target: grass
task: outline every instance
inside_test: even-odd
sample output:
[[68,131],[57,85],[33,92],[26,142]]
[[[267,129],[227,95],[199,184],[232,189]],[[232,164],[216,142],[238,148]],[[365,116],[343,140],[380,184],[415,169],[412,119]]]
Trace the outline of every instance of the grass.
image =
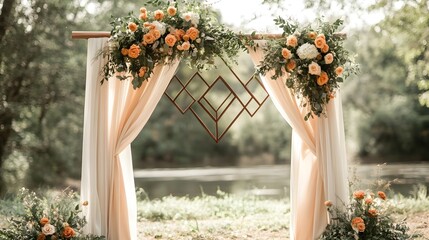
[[[289,235],[290,199],[271,199],[250,195],[244,196],[227,194],[219,190],[216,196],[212,196],[203,194],[196,198],[168,196],[158,199],[149,199],[143,190],[138,190],[138,239],[193,240],[211,240],[234,239],[239,240],[250,239],[254,240],[263,239],[287,239]],[[410,233],[417,239],[429,239],[429,199],[426,188],[420,186],[413,196],[407,197],[397,194],[392,194],[389,199],[391,211],[398,220],[406,219],[410,227]],[[6,218],[13,216],[19,209],[13,197],[6,199],[0,200],[0,227],[6,227]]]

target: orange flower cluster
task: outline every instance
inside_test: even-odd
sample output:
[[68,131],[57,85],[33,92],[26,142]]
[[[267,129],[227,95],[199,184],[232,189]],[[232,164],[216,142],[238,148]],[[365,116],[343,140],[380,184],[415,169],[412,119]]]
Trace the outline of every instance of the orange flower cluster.
[[[37,240],[45,240],[47,236],[50,236],[50,239],[59,239],[54,226],[50,225],[50,220],[46,217],[44,217],[39,220],[39,222],[42,228],[42,232],[40,232],[37,238]],[[61,233],[62,237],[68,239],[72,238],[76,235],[75,230],[66,223],[65,222],[64,227],[64,228]]]
[[366,228],[364,221],[361,217],[356,217],[352,219],[351,224],[352,228],[356,231],[360,232],[364,232],[365,230],[365,226]]

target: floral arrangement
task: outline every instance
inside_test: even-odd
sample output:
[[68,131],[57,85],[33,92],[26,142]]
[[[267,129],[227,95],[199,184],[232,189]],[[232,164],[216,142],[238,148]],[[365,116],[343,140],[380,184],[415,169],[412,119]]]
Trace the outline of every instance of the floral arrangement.
[[273,80],[288,73],[289,76],[286,81],[286,86],[291,89],[302,101],[302,106],[310,109],[303,119],[307,120],[314,115],[319,116],[325,113],[326,104],[334,97],[340,82],[343,82],[345,78],[356,71],[356,67],[354,66],[349,58],[349,53],[342,47],[343,36],[335,33],[342,24],[342,20],[337,20],[332,24],[319,21],[318,27],[307,26],[301,29],[298,28],[299,25],[286,21],[280,17],[275,20],[276,25],[283,29],[283,38],[279,40],[270,40],[264,50],[266,54],[264,60],[260,63],[258,73],[264,74],[269,71],[274,70]]
[[17,213],[7,221],[9,226],[0,229],[0,239],[40,240],[91,239],[105,239],[104,237],[94,236],[87,236],[82,234],[82,228],[86,223],[85,218],[79,216],[81,210],[81,206],[85,207],[89,203],[87,202],[80,204],[78,196],[72,191],[65,190],[52,199],[40,198],[33,192],[31,192],[27,189],[22,189],[17,197],[16,207],[18,205]]
[[376,195],[374,193],[358,190],[353,193],[353,197],[350,206],[348,206],[346,212],[333,207],[331,201],[326,201],[325,204],[327,207],[330,214],[331,223],[327,227],[320,239],[332,240],[337,239],[352,239],[356,240],[363,239],[384,239],[399,240],[408,239],[409,237],[407,233],[408,227],[403,223],[395,224],[388,213],[387,199],[386,194],[382,191],[378,191]]
[[113,19],[108,49],[103,51],[103,55],[109,59],[104,68],[104,81],[118,72],[131,73],[116,75],[121,80],[131,78],[134,88],[140,87],[143,81],[148,79],[151,75],[155,66],[161,63],[170,63],[179,58],[186,61],[192,66],[200,70],[213,66],[215,56],[219,57],[226,61],[237,55],[240,50],[246,50],[237,34],[227,29],[217,21],[216,14],[202,1],[192,0],[165,2],[161,0],[149,0],[147,4],[158,10],[150,11],[144,7],[140,8],[139,17],[131,15]]

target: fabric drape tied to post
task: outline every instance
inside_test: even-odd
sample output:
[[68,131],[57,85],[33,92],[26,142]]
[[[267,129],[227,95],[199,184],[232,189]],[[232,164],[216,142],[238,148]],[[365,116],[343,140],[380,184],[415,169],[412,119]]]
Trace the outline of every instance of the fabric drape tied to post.
[[119,81],[114,77],[100,85],[102,77],[100,73],[107,60],[97,56],[100,50],[108,44],[107,38],[88,39],[87,70],[85,100],[83,147],[82,168],[81,195],[82,201],[88,201],[88,206],[84,207],[83,214],[88,222],[84,230],[87,233],[103,235],[112,240],[123,239],[137,239],[137,210],[131,151],[130,145],[144,127],[166,89],[178,66],[179,60],[169,65],[157,65],[150,79],[144,82],[140,88],[134,90],[130,80]]
[[[341,206],[348,203],[347,161],[346,156],[342,108],[340,91],[335,99],[330,101],[327,107],[326,116],[311,118],[307,121],[304,120],[305,109],[300,106],[299,101],[285,83],[287,76],[283,76],[273,81],[274,70],[260,77],[277,109],[285,120],[293,129],[292,133],[290,195],[291,201],[290,240],[302,240],[317,239],[323,232],[328,222],[327,208],[323,205],[326,200],[330,200],[334,205]],[[264,58],[264,48],[266,41],[255,41],[258,45],[255,50],[249,46],[249,53],[256,67]]]

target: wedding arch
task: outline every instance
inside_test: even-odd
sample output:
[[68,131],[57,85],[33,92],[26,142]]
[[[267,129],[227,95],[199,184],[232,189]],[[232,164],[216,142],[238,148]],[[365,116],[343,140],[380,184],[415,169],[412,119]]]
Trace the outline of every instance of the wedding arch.
[[[81,199],[89,203],[83,213],[88,222],[85,232],[105,236],[109,239],[137,239],[137,217],[136,200],[130,144],[144,127],[175,73],[182,57],[184,43],[179,49],[179,56],[171,59],[168,63],[162,62],[131,68],[133,64],[141,64],[141,61],[135,61],[142,51],[139,47],[135,60],[127,51],[133,51],[134,44],[129,43],[126,53],[120,47],[116,46],[126,59],[131,56],[131,67],[124,73],[110,66],[106,75],[100,75],[112,60],[111,54],[100,58],[100,51],[104,49],[112,49],[111,36],[112,32],[73,32],[71,37],[88,39],[82,168]],[[323,232],[329,220],[325,203],[326,199],[339,206],[348,203],[347,165],[340,89],[330,89],[325,82],[320,83],[323,73],[328,74],[336,70],[329,66],[330,60],[323,60],[328,68],[321,70],[319,65],[318,77],[312,76],[309,69],[307,74],[309,79],[317,79],[321,93],[316,96],[323,96],[323,107],[316,101],[305,102],[307,91],[299,92],[289,80],[293,77],[303,79],[302,72],[296,73],[292,71],[299,62],[295,62],[293,68],[286,68],[284,63],[260,73],[260,77],[264,86],[280,114],[292,128],[291,176],[290,183],[291,215],[290,238],[298,240],[316,239]],[[266,57],[272,54],[264,51],[269,43],[261,38],[287,38],[283,35],[253,35],[248,35],[249,54],[255,66],[263,70],[262,62],[269,62]],[[287,44],[279,50],[288,65],[292,62],[289,54],[298,47]],[[176,37],[174,42],[166,43],[166,49],[178,46],[176,42],[184,36]],[[330,51],[323,52],[322,48],[330,40],[323,35],[324,44],[318,51],[328,55]],[[134,33],[134,25],[127,22],[120,23],[130,26],[126,33]],[[141,47],[152,46],[148,41],[142,43]],[[335,78],[331,84],[335,85],[342,78]],[[335,93],[335,97],[326,95],[325,91]],[[149,32],[157,27],[148,25]],[[183,22],[190,23],[192,19],[187,20],[185,15]],[[307,61],[308,70],[313,61]],[[283,22],[285,28],[291,25]],[[189,24],[189,28],[198,24]],[[124,57],[118,55],[122,62]],[[293,46],[290,51],[287,46]],[[305,54],[311,54],[312,49]],[[335,49],[333,44],[330,49]],[[318,57],[314,55],[311,59]]]

